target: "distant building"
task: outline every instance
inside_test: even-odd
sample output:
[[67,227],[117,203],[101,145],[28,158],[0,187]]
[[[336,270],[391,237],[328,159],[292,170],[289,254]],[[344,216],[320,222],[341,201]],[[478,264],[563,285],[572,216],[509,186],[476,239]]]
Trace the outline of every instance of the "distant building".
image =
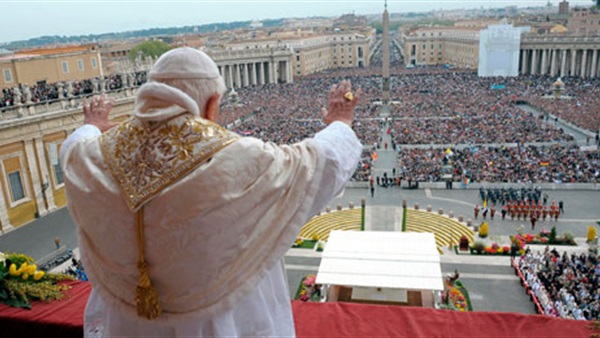
[[333,24],[333,18],[302,18],[300,19],[286,19],[284,22],[284,27],[289,29],[290,28],[304,28],[325,27],[330,28]]
[[565,0],[563,0],[563,1],[559,3],[559,14],[562,15],[567,15],[569,12],[569,2]]
[[264,27],[262,22],[257,20],[253,20],[249,25],[250,28],[252,29],[256,29]]
[[99,49],[97,45],[84,45],[82,46],[73,46],[50,48],[35,49],[18,51],[13,54],[0,56],[0,88],[6,88],[13,87],[18,84],[27,84],[31,85],[44,82],[51,83],[62,81],[90,79],[103,76],[102,64]]
[[476,68],[478,64],[479,42],[479,33],[480,27],[434,27],[432,28],[421,28],[407,32],[402,37],[404,48],[404,58],[406,66],[410,64],[415,66],[424,65],[439,65],[450,64],[457,67],[466,68]]
[[354,14],[346,14],[333,21],[333,25],[334,27],[345,28],[349,28],[362,27],[366,26],[368,22],[367,21],[366,17],[362,16],[358,16]]
[[[323,33],[310,30],[302,31],[301,30],[272,32],[269,38],[233,42],[227,45],[226,50],[239,51],[245,50],[249,52],[259,53],[260,49],[277,48],[286,48],[292,53],[290,63],[293,76],[302,76],[333,68],[367,67],[369,63],[370,47],[375,37],[375,29]],[[218,65],[220,60],[215,59]],[[235,76],[232,80],[235,84]]]
[[570,17],[569,16],[567,27],[570,33],[581,35],[596,36],[600,35],[600,11],[594,8],[574,8],[574,9]]

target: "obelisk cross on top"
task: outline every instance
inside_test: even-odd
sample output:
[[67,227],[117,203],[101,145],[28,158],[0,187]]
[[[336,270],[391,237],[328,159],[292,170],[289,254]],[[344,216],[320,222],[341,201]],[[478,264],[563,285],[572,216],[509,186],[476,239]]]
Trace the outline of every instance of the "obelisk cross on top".
[[382,100],[385,105],[390,99],[390,50],[389,27],[389,15],[387,9],[387,0],[386,0],[384,5],[383,22],[383,43],[383,53],[382,76]]

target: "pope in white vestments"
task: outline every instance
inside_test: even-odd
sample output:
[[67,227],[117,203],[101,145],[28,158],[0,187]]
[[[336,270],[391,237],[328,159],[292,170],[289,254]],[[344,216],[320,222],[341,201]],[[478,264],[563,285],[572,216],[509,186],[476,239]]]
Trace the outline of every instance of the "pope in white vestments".
[[344,81],[330,91],[329,110],[324,110],[324,121],[329,125],[313,137],[292,145],[278,145],[253,138],[242,138],[216,124],[219,98],[225,89],[216,65],[205,53],[189,48],[179,48],[164,54],[149,73],[149,82],[139,89],[132,118],[116,126],[107,120],[112,104],[96,97],[84,110],[86,124],[70,135],[61,148],[61,162],[64,171],[69,210],[77,226],[81,257],[92,285],[92,292],[85,313],[85,336],[90,337],[134,337],[295,336],[289,295],[281,260],[304,224],[342,190],[356,168],[362,147],[351,128],[357,97],[352,95],[350,84]]

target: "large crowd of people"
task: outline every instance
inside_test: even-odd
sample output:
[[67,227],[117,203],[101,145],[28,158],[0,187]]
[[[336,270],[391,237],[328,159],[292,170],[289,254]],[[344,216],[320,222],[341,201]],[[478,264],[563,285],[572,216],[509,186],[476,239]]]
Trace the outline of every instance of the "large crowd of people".
[[547,247],[543,253],[527,251],[519,260],[519,266],[525,277],[528,285],[537,298],[545,314],[558,317],[580,320],[600,320],[600,263],[597,256],[593,254],[569,254],[565,252],[561,255],[556,249],[551,250]]
[[472,182],[504,182],[527,183],[594,183],[600,179],[600,151],[581,151],[576,145],[564,146],[556,144],[551,146],[542,146],[496,147],[482,148],[473,146],[461,149],[447,148],[427,149],[405,148],[400,151],[399,158],[404,175],[414,180],[432,182],[442,181],[442,167],[446,165],[452,166],[454,177],[459,177],[463,182],[465,178]]
[[71,97],[86,96],[103,91],[111,91],[123,89],[127,85],[136,87],[146,82],[146,72],[137,72],[129,75],[113,74],[103,78],[96,78],[73,81],[51,83],[41,82],[33,85],[23,84],[9,88],[4,88],[1,93],[0,100],[0,108],[6,108],[19,104],[37,103],[57,100],[61,97]]
[[[551,93],[553,79],[547,77],[479,78],[475,72],[449,70],[442,67],[407,69],[396,61],[391,69],[391,125],[384,124],[380,116],[381,78],[379,67],[335,69],[294,79],[294,83],[270,84],[240,88],[232,91],[222,100],[220,122],[229,126],[241,134],[279,143],[291,143],[312,135],[322,129],[320,111],[327,101],[327,88],[344,79],[351,80],[354,88],[361,87],[362,94],[356,110],[355,130],[364,146],[376,148],[383,132],[388,131],[392,138],[391,146],[402,148],[398,156],[403,181],[441,181],[442,167],[451,164],[455,178],[463,183],[465,178],[472,182],[595,182],[599,180],[600,156],[598,151],[582,151],[572,144],[573,137],[553,123],[548,122],[547,111],[586,129],[595,130],[600,126],[599,98],[595,94],[600,88],[600,81],[565,77],[565,100],[543,98]],[[71,83],[39,84],[15,92],[15,88],[3,89],[0,101],[0,108],[16,104],[15,100],[25,103],[29,97],[32,102],[41,102],[69,96],[89,95],[100,90],[117,90],[127,86],[136,86],[146,82],[145,73],[141,72],[128,76],[113,75],[101,80],[95,79],[76,81]],[[524,100],[541,109],[539,115],[518,108],[517,103]],[[448,145],[452,149],[411,149],[403,145],[440,145]],[[370,173],[364,172],[353,179],[366,180]],[[533,146],[529,143],[557,143],[550,146]],[[517,144],[516,148],[507,144]]]

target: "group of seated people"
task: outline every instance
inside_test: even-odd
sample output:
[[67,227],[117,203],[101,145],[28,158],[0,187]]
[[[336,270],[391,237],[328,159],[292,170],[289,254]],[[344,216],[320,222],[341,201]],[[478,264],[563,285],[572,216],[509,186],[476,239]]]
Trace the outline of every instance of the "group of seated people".
[[542,307],[545,314],[558,317],[582,320],[600,320],[600,262],[595,254],[573,253],[569,255],[565,251],[562,255],[555,249],[546,248],[544,253],[527,251],[519,260],[519,268],[525,276],[526,282]]

